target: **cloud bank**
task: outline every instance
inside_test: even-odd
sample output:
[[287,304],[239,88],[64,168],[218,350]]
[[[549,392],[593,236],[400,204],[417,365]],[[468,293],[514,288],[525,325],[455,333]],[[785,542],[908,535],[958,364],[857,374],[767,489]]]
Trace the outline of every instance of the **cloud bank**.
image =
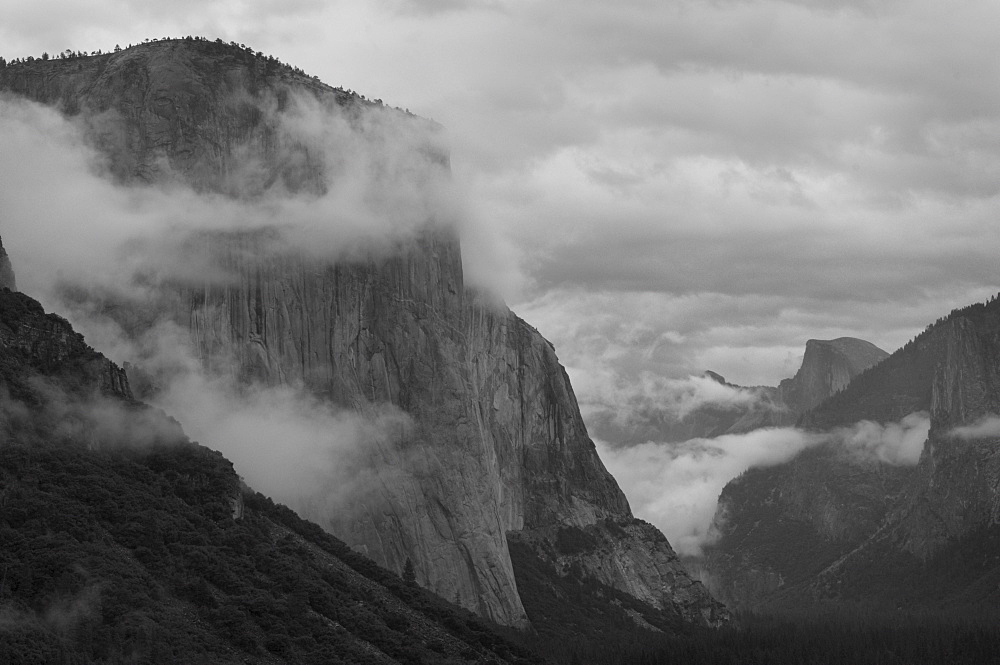
[[[423,147],[427,139],[403,114],[379,107],[370,108],[352,123],[334,107],[304,96],[292,98],[288,111],[274,115],[280,145],[288,152],[306,144],[320,176],[318,193],[289,192],[280,179],[275,185],[262,185],[261,168],[249,156],[239,174],[225,184],[230,196],[198,192],[165,172],[162,185],[139,187],[116,186],[104,171],[105,157],[92,147],[87,120],[69,121],[52,109],[12,98],[0,98],[0,178],[4,179],[3,238],[19,259],[18,281],[22,291],[50,299],[57,281],[120,288],[135,281],[136,272],[144,272],[144,281],[176,279],[219,280],[218,267],[197,251],[199,234],[269,231],[276,249],[330,259],[396,250],[429,222],[448,227],[459,223],[461,203],[444,170]],[[275,163],[289,161],[278,155]]]
[[880,463],[911,466],[917,464],[930,428],[929,416],[922,411],[907,416],[897,423],[880,424],[866,421],[828,432],[810,432],[793,428],[762,429],[739,435],[726,435],[711,439],[696,439],[674,444],[650,442],[630,447],[614,447],[598,441],[598,450],[602,459],[619,482],[637,516],[649,521],[661,529],[676,550],[683,555],[697,556],[712,537],[711,527],[721,491],[726,484],[748,469],[778,465],[789,461],[806,448],[821,445],[837,446],[861,464]]

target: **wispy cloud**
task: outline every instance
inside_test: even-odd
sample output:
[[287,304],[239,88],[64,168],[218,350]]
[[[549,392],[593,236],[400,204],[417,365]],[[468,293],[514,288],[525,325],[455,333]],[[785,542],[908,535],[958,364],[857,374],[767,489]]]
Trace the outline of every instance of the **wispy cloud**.
[[970,425],[956,427],[949,432],[949,435],[964,439],[982,439],[1000,437],[1000,416],[992,415],[987,415]]

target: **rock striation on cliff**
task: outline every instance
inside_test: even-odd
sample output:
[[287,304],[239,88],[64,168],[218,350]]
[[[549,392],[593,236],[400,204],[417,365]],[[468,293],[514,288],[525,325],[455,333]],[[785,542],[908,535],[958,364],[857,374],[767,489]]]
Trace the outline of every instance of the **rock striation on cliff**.
[[13,291],[17,291],[15,276],[10,259],[2,243],[2,239],[0,239],[0,289],[7,288]]
[[[562,527],[587,528],[606,520],[633,523],[627,500],[598,457],[584,425],[570,383],[550,344],[503,305],[465,288],[459,240],[453,228],[431,219],[382,248],[333,257],[291,249],[266,229],[195,235],[185,241],[225,274],[225,278],[160,282],[156,317],[120,302],[110,309],[125,329],[139,334],[160,317],[186,329],[191,347],[207,369],[243,384],[292,386],[341,407],[375,415],[387,406],[407,414],[410,422],[392,435],[377,435],[359,458],[357,476],[366,478],[345,500],[309,516],[382,565],[399,572],[409,558],[419,584],[505,625],[527,624],[508,547],[508,538]],[[139,183],[178,179],[200,189],[250,200],[276,190],[283,196],[317,196],[336,184],[328,178],[335,169],[320,150],[283,131],[282,114],[303,100],[339,116],[354,135],[386,139],[377,127],[402,127],[426,171],[447,171],[448,161],[433,124],[325,85],[240,48],[203,41],[172,40],[71,62],[38,62],[0,71],[0,86],[80,118],[93,142],[108,158],[108,169],[120,183]],[[664,538],[636,540],[635,530],[621,530],[620,574],[604,580],[613,587],[661,607],[683,606],[685,616],[701,623],[725,617],[724,610],[677,567],[667,578],[659,571],[676,557]],[[589,573],[600,574],[600,560],[580,563]]]

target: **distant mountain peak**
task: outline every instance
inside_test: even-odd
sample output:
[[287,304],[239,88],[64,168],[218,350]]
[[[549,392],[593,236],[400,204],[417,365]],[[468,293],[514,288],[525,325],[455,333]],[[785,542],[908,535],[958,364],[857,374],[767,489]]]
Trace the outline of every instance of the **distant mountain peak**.
[[720,384],[725,385],[730,385],[723,376],[715,372],[710,370],[706,370],[703,375],[704,376],[711,379]]
[[845,388],[855,376],[889,356],[888,353],[871,343],[861,339],[849,337],[842,337],[831,340],[810,339],[806,343],[802,364],[794,377],[782,381],[779,386],[779,395],[795,412],[802,413],[813,408],[829,397]]

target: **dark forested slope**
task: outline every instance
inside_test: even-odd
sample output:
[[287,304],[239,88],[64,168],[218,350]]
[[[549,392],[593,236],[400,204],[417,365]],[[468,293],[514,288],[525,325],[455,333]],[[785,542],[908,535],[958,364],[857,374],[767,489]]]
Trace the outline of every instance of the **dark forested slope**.
[[48,313],[26,295],[0,288],[0,663],[11,665],[102,662],[323,663],[409,663],[526,662],[526,653],[497,635],[480,620],[372,563],[314,525],[242,485],[230,462],[220,454],[188,441],[178,425],[162,413],[132,400],[124,373],[85,344],[63,319]]

